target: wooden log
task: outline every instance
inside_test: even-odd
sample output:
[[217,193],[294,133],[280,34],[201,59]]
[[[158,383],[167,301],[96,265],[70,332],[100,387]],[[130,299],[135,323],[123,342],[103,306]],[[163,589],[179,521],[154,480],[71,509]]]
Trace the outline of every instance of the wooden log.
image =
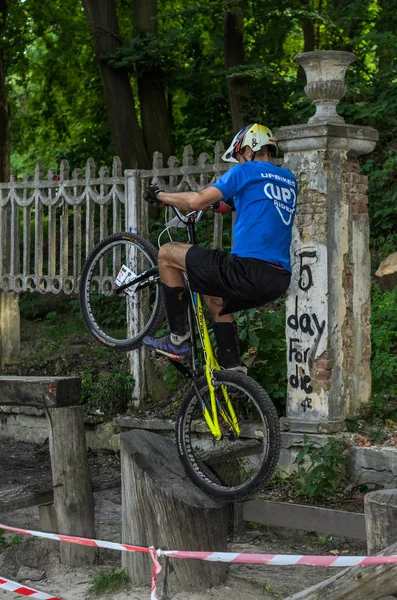
[[380,551],[393,543],[397,542],[397,489],[383,489],[366,494],[364,498],[364,505],[366,524],[368,553],[371,555]]
[[[40,505],[49,503],[53,503],[54,497],[52,480],[50,474],[41,474],[40,480],[36,477],[34,483],[9,486],[5,489],[0,490],[0,513],[3,513],[21,508]],[[92,489],[94,493],[100,491],[118,488],[121,486],[121,478],[119,473],[110,473],[98,471],[91,475]]]
[[[54,495],[54,504],[58,533],[95,539],[94,501],[89,471],[86,447],[83,411],[81,406],[53,408],[48,409],[48,416],[51,424],[49,442]],[[60,548],[62,563],[72,566],[78,566],[95,563],[97,559],[97,552],[95,548],[66,543],[61,543]]]
[[[389,564],[385,565],[374,565],[366,567],[354,567],[343,570],[334,576],[316,585],[284,599],[285,600],[376,600],[390,595],[394,595],[397,591],[397,564]],[[393,555],[397,553],[397,542],[378,554],[380,555]]]
[[53,501],[53,497],[52,484],[41,487],[40,485],[35,486],[23,485],[11,486],[0,491],[0,512],[3,513],[14,510],[48,503]]
[[397,284],[397,251],[388,256],[385,260],[380,263],[379,267],[375,273],[375,276],[381,287],[383,291],[392,291]]
[[74,377],[56,377],[0,376],[0,396],[2,405],[21,405],[39,407],[71,406],[79,404],[81,396],[81,382],[80,378]]
[[[227,547],[227,506],[212,499],[198,489],[187,477],[180,462],[174,443],[160,435],[141,430],[134,430],[121,434],[122,523],[122,536],[123,542],[147,547],[152,546],[161,549],[209,551],[225,551]],[[227,572],[227,564],[175,559],[169,561],[170,571],[168,586],[172,591],[202,590],[220,584],[225,580]],[[122,562],[133,584],[148,584],[151,576],[151,559],[147,554],[137,553],[123,553]]]

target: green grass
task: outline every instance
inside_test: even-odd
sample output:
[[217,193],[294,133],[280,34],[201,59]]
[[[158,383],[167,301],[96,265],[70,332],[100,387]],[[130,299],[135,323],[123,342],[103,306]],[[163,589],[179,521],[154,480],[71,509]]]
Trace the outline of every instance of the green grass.
[[125,412],[130,406],[134,380],[129,371],[129,362],[127,354],[116,352],[100,344],[88,331],[81,317],[76,300],[53,298],[31,295],[20,300],[21,320],[21,358],[18,364],[10,366],[12,374],[16,372],[20,375],[50,376],[71,376],[80,377],[82,381],[82,394],[81,401],[87,413],[100,411],[106,415]]
[[100,595],[105,594],[111,591],[112,593],[126,589],[129,585],[129,579],[124,569],[112,569],[111,571],[103,572],[98,574],[93,577],[90,592],[95,595]]

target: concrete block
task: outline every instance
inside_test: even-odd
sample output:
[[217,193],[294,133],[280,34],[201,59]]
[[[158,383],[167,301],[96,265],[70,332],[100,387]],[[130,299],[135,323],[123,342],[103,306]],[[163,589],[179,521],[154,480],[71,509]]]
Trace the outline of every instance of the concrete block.
[[376,484],[388,488],[393,488],[397,487],[397,448],[365,447],[359,447],[353,446],[350,451],[348,458],[348,467],[349,477],[354,484]]

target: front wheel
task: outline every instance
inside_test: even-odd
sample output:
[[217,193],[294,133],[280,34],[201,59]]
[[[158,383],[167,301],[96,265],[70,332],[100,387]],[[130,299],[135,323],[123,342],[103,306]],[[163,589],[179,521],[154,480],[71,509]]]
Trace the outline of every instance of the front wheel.
[[[277,465],[280,449],[280,431],[278,417],[274,406],[266,392],[251,378],[240,373],[217,370],[214,374],[219,423],[222,431],[222,439],[216,440],[210,431],[203,414],[204,405],[211,412],[209,391],[206,378],[202,377],[196,383],[201,398],[198,398],[192,386],[185,393],[177,415],[176,442],[181,461],[189,478],[200,488],[213,497],[224,500],[241,500],[247,498],[260,488],[269,478]],[[225,399],[225,393],[229,398],[239,425],[239,435],[234,431],[230,424],[230,410]]]
[[157,332],[164,320],[164,308],[161,296],[157,264],[157,252],[151,243],[138,235],[127,233],[119,233],[102,240],[93,250],[87,259],[81,274],[79,298],[82,316],[90,332],[103,344],[116,350],[126,351],[138,348],[145,336]]

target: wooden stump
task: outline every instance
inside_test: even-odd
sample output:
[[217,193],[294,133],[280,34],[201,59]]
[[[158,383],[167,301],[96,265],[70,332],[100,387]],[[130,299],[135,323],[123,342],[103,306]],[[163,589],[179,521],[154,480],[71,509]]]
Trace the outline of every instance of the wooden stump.
[[[48,414],[50,425],[50,449],[54,494],[54,504],[58,533],[80,537],[95,538],[94,502],[86,448],[83,410],[81,406],[65,407],[48,408]],[[67,543],[60,543],[61,562],[71,566],[78,566],[95,563],[97,559],[97,552],[96,548]]]
[[366,521],[367,541],[368,553],[371,555],[381,551],[392,544],[397,542],[397,489],[385,489],[372,492],[366,494],[364,500],[365,515]]
[[[353,567],[338,573],[325,581],[303,591],[288,597],[284,600],[375,600],[380,599],[384,600],[391,595],[395,596],[397,589],[397,564],[385,564],[365,567]],[[397,490],[380,490],[366,494],[364,503],[366,520],[368,554],[393,555],[397,553]]]
[[[160,435],[141,430],[133,430],[121,434],[122,518],[122,536],[123,542],[147,547],[152,545],[158,549],[169,550],[227,551],[227,505],[219,503],[200,491],[187,477],[180,462],[174,443]],[[200,590],[219,585],[226,579],[227,565],[223,563],[214,563],[197,560],[169,559],[170,575],[168,586],[172,591]],[[150,584],[152,566],[150,557],[146,554],[138,553],[123,553],[123,565],[134,584]]]
[[380,265],[375,274],[375,277],[379,283],[383,291],[392,291],[397,284],[397,251],[387,257]]

